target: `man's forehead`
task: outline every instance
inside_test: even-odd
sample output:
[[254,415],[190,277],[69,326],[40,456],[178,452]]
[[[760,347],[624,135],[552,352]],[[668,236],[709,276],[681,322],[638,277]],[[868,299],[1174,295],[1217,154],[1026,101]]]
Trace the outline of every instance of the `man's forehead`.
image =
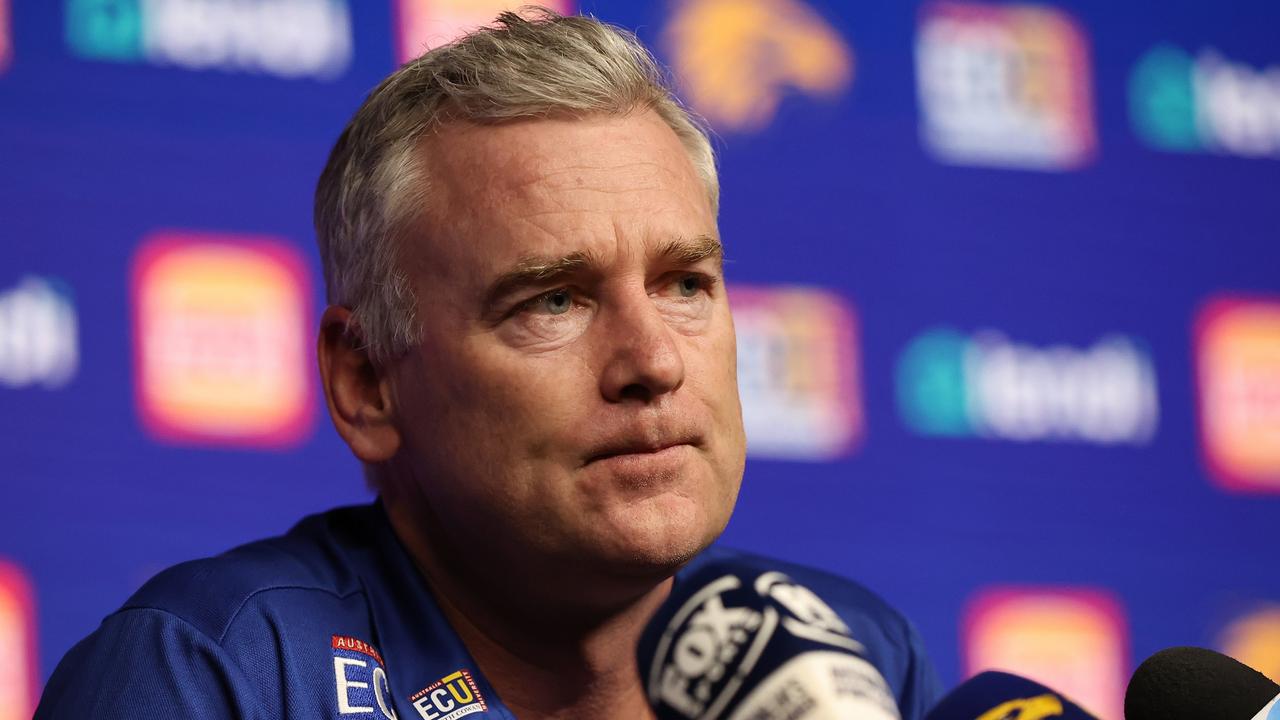
[[423,148],[432,176],[446,176],[448,187],[459,192],[474,192],[479,187],[496,196],[569,191],[587,184],[608,188],[643,189],[643,184],[699,184],[695,169],[675,133],[650,109],[622,115],[591,115],[583,117],[554,117],[512,121],[496,124],[448,123],[426,139]]
[[606,264],[609,257],[621,255],[669,256],[672,244],[688,245],[696,239],[715,238],[715,223],[704,188],[679,140],[657,115],[648,111],[629,115],[531,120],[493,125],[457,124],[442,126],[424,149],[428,161],[424,235],[452,248],[432,242],[420,257],[423,261],[450,260],[454,270],[486,284],[495,276],[517,267],[549,264],[577,254],[579,264]]

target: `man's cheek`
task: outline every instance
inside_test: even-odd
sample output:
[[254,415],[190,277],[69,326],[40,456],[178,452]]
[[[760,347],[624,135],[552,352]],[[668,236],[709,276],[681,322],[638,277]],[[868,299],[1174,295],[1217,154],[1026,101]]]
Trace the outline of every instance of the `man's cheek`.
[[735,348],[731,338],[727,342],[722,339],[711,340],[691,346],[685,353],[687,382],[700,388],[708,395],[707,400],[717,405],[726,404],[736,404],[737,396],[737,380]]
[[541,358],[523,358],[513,362],[505,362],[496,367],[478,368],[467,381],[476,387],[471,394],[471,408],[485,415],[489,422],[516,434],[532,436],[548,435],[553,428],[581,423],[585,394],[594,391],[595,383],[589,377],[573,376],[569,369],[581,366],[577,363],[549,362]]

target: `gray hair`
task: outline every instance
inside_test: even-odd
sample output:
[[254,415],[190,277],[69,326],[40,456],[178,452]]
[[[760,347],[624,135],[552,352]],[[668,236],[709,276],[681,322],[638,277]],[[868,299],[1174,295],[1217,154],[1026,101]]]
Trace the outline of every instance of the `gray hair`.
[[524,8],[520,14],[502,13],[493,27],[478,30],[453,43],[433,49],[394,72],[371,92],[336,142],[316,189],[314,219],[329,301],[352,309],[349,331],[362,340],[375,364],[381,365],[401,355],[419,341],[414,292],[399,260],[398,237],[429,199],[431,186],[419,160],[422,136],[444,123],[454,121],[484,124],[560,115],[624,115],[639,109],[654,110],[679,137],[706,188],[713,213],[717,212],[719,188],[713,152],[704,127],[676,100],[661,67],[632,33],[587,17],[564,17],[543,8]]

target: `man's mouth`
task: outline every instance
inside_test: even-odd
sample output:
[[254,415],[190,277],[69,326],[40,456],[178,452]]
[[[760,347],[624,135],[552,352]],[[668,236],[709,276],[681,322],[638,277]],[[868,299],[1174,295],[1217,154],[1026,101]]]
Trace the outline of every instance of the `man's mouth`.
[[687,437],[658,440],[646,440],[642,439],[624,440],[608,443],[589,455],[584,465],[590,465],[596,462],[613,458],[632,456],[655,456],[662,455],[686,446],[692,446],[696,444],[696,438]]

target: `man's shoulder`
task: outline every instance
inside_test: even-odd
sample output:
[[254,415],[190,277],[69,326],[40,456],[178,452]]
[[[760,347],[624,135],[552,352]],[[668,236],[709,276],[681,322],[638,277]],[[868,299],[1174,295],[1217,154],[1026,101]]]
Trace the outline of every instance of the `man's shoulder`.
[[331,694],[334,657],[340,646],[372,655],[368,600],[358,571],[375,547],[380,508],[342,508],[306,518],[284,535],[247,544],[214,557],[182,563],[158,574],[64,657],[48,682],[36,715],[39,720],[85,716],[82,709],[91,705],[93,717],[120,718],[156,715],[149,708],[164,706],[164,714],[192,718],[324,717],[335,701]]
[[172,616],[217,642],[248,605],[284,607],[299,602],[313,603],[328,598],[341,600],[362,592],[362,585],[345,555],[343,544],[358,540],[359,527],[370,520],[371,507],[350,507],[337,509],[304,518],[285,534],[245,544],[216,556],[184,562],[162,571],[145,583],[117,612],[156,611]]

